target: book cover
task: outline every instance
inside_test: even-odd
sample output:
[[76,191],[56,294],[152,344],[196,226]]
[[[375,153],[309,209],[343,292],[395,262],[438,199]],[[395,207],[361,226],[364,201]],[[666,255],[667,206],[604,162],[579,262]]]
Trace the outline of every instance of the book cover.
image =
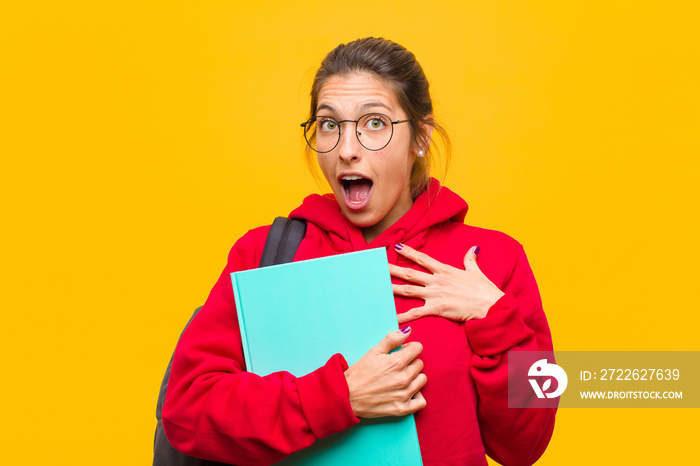
[[[279,371],[287,371],[296,376],[303,376],[322,366],[334,353],[342,353],[350,366],[382,339],[387,333],[398,329],[394,300],[385,248],[380,248],[231,273],[247,370],[262,376]],[[365,466],[392,464],[422,465],[414,418],[410,416],[364,419],[356,426],[318,441],[310,447],[292,455],[279,464],[331,465],[358,464]]]

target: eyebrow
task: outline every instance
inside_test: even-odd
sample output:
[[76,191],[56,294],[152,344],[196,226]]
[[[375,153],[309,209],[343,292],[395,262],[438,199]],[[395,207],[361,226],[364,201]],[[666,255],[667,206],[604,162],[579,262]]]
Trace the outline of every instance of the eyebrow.
[[[377,107],[381,107],[390,110],[394,110],[386,104],[376,101],[372,102],[367,102],[358,107],[358,112],[360,112],[373,108]],[[321,110],[328,110],[336,114],[338,113],[336,109],[332,106],[327,104],[322,104],[317,107],[316,114]]]

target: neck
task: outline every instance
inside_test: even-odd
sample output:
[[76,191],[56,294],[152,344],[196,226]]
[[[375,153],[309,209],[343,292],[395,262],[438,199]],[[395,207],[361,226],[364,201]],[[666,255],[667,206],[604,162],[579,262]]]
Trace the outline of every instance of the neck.
[[409,211],[413,204],[412,200],[400,209],[394,209],[375,225],[364,227],[359,227],[366,242],[369,244],[388,228],[399,220],[405,213]]
[[377,230],[376,225],[369,227],[361,228],[362,234],[365,240],[368,244],[370,243],[384,231],[385,230]]

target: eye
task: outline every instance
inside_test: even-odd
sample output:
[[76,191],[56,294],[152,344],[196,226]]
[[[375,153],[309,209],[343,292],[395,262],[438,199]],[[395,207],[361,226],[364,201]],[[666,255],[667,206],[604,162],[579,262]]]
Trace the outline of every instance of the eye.
[[326,132],[336,131],[338,125],[336,121],[332,119],[328,118],[324,118],[319,121],[319,126],[322,131],[328,131]]
[[386,128],[389,123],[387,118],[381,115],[377,114],[372,114],[367,116],[364,122],[363,126],[370,130],[377,131],[381,130]]

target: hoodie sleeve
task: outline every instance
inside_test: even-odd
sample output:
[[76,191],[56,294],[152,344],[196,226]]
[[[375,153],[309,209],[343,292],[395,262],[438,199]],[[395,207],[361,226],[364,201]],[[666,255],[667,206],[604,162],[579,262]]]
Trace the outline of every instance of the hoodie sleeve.
[[552,435],[556,409],[544,408],[508,408],[508,384],[507,351],[515,350],[528,351],[552,351],[551,336],[535,279],[524,252],[521,246],[513,269],[502,290],[506,294],[490,308],[485,318],[466,322],[465,329],[474,353],[471,360],[470,369],[479,397],[477,409],[482,438],[487,454],[503,465],[531,465],[542,455]]
[[176,349],[163,410],[163,425],[168,439],[175,448],[191,456],[240,465],[262,465],[274,463],[294,452],[310,446],[315,440],[345,429],[359,422],[350,406],[348,389],[344,374],[348,366],[341,354],[336,354],[322,367],[298,379],[285,371],[262,377],[246,371],[230,276],[231,272],[257,267],[261,249],[251,231],[236,243],[230,252],[227,265],[211,292],[203,308],[181,336]]

